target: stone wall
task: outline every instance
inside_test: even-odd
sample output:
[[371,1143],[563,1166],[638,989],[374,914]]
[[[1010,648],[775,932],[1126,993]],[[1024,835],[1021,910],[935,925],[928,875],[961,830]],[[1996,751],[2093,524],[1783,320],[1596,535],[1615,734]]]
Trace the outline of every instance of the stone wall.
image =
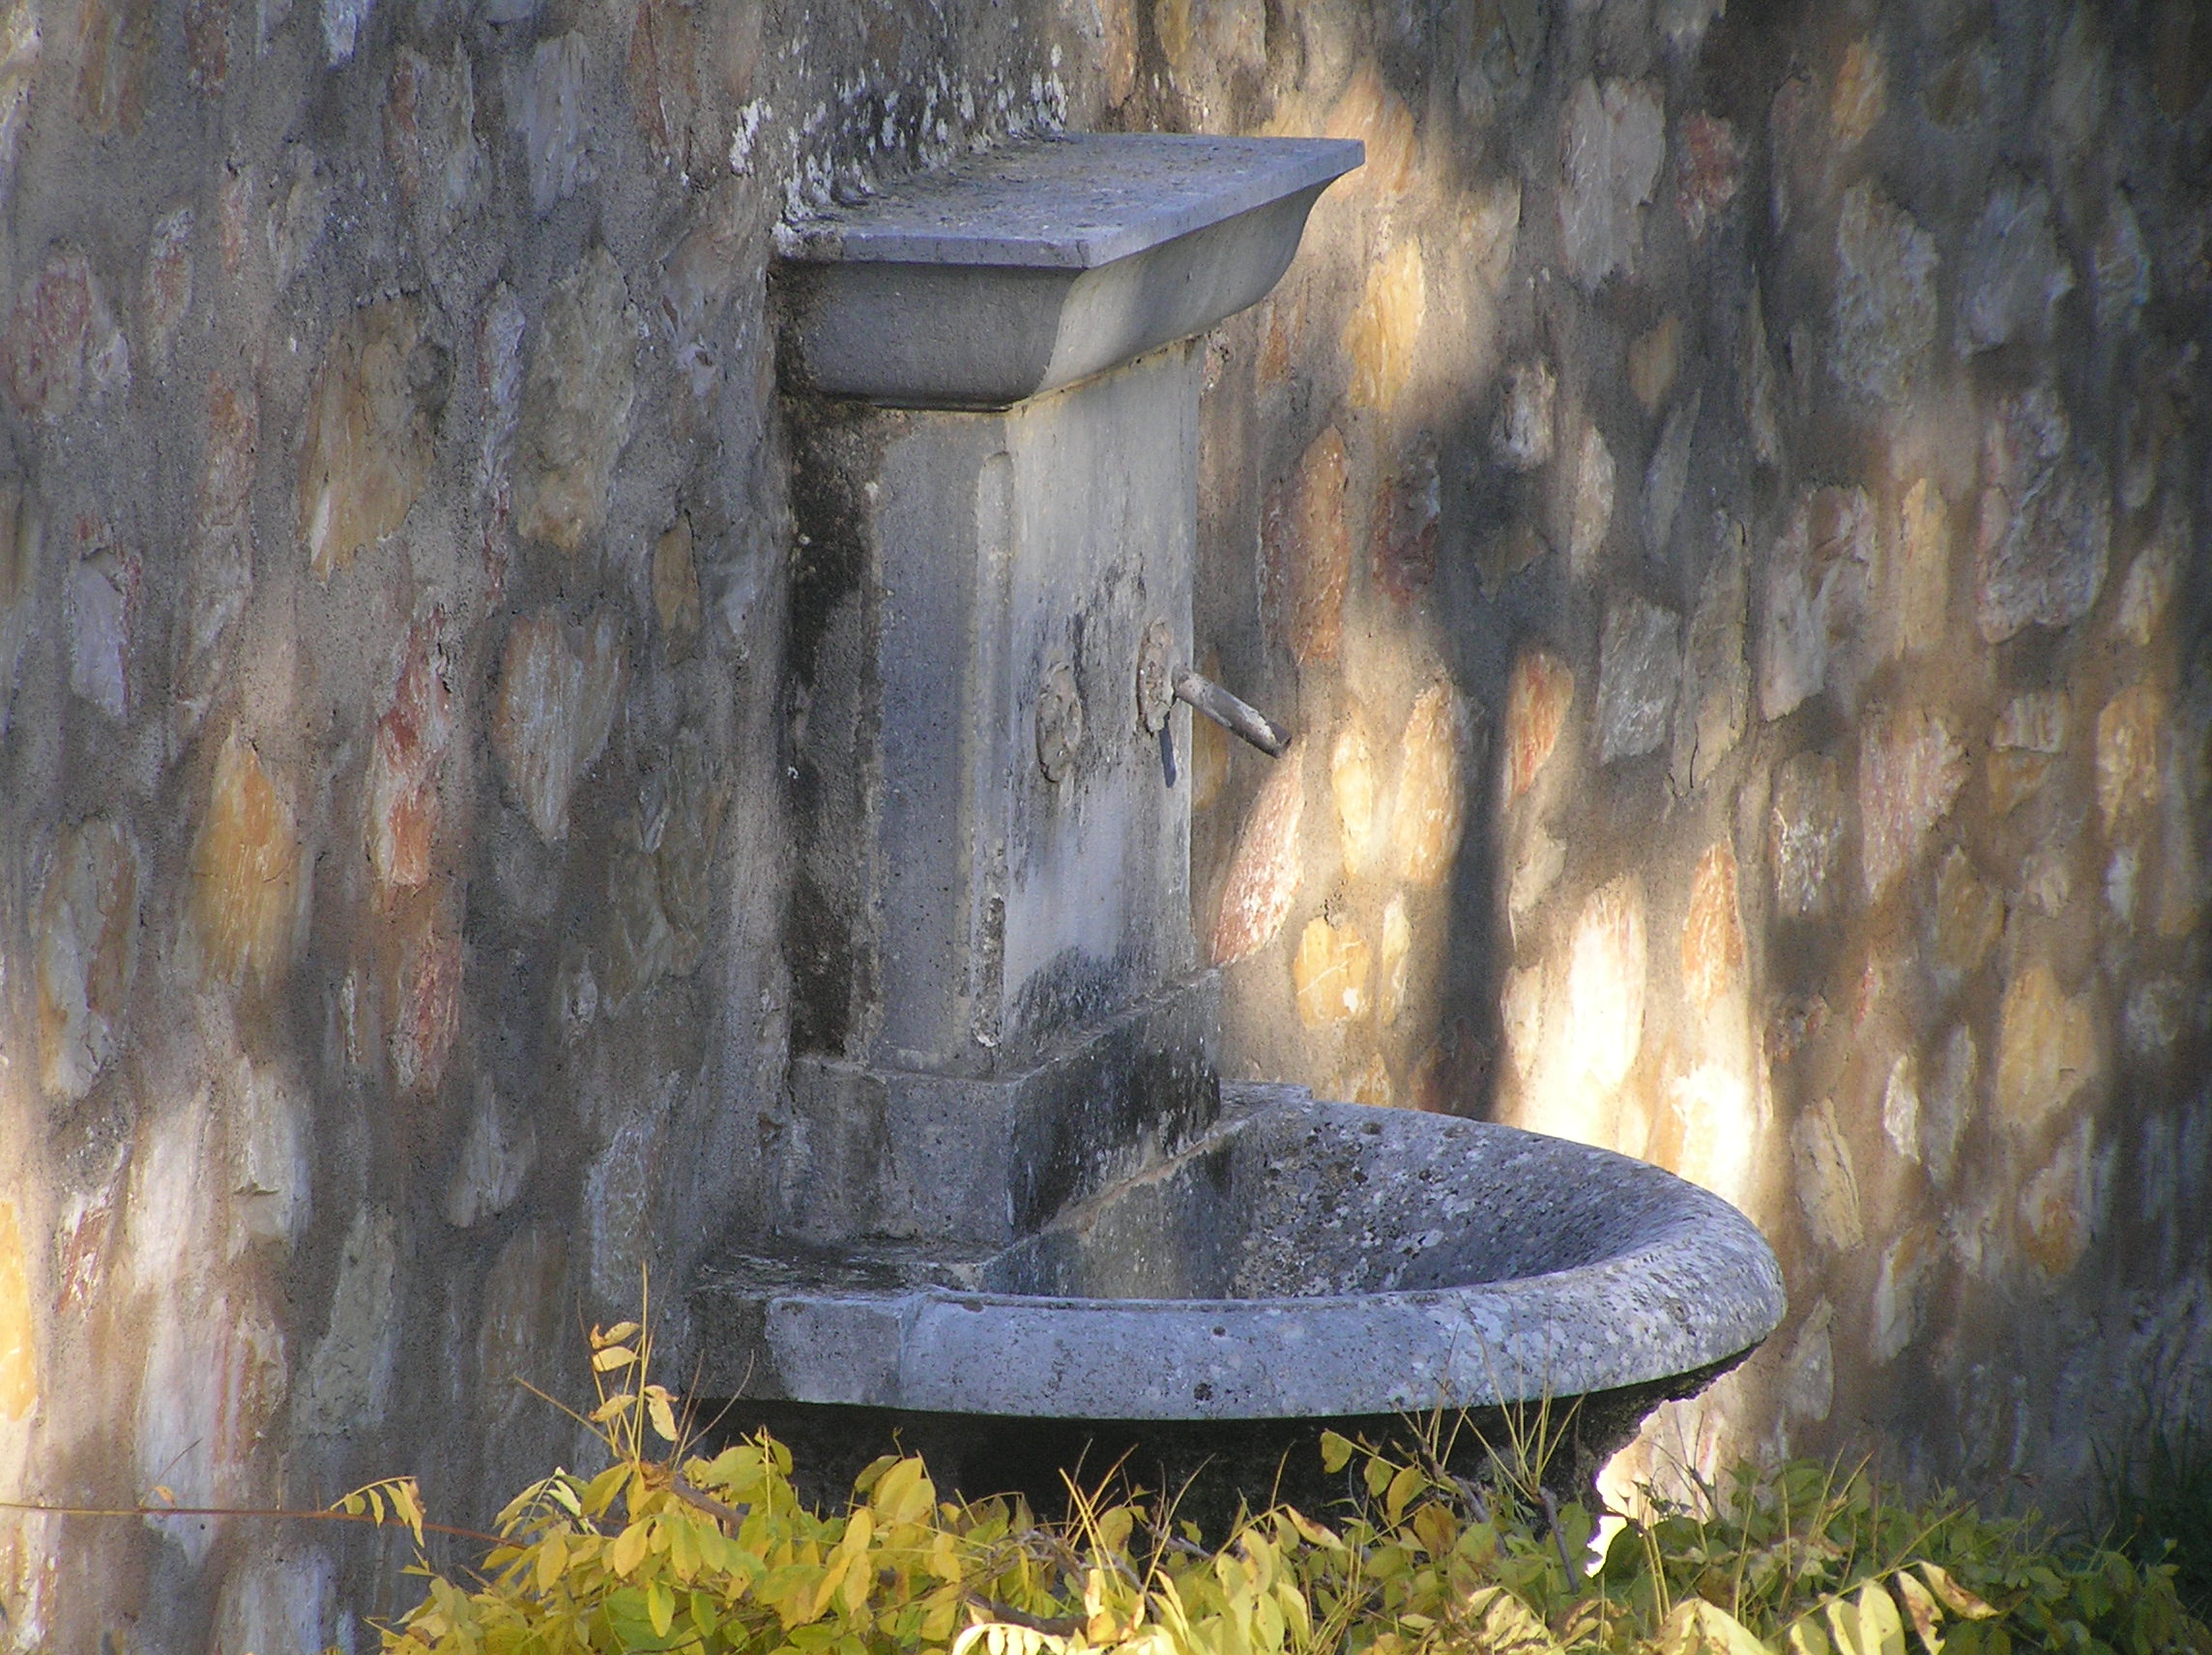
[[[417,1472],[436,1516],[481,1524],[521,1483],[583,1455],[577,1434],[513,1378],[575,1398],[581,1323],[633,1313],[648,1263],[668,1346],[683,1350],[682,1281],[699,1251],[764,1201],[784,1066],[781,629],[788,516],[763,288],[775,221],[875,170],[1063,117],[1062,62],[1095,51],[1048,7],[888,8],[513,0],[9,0],[0,7],[0,1495],[109,1506],[164,1487],[183,1504],[317,1506],[372,1476]],[[402,1550],[330,1527],[249,1521],[38,1519],[0,1517],[0,1644],[76,1649],[275,1651],[373,1643],[359,1617],[403,1607]]]
[[1155,11],[1133,119],[1363,136],[1369,165],[1324,200],[1300,262],[1270,304],[1217,339],[1205,592],[1220,674],[1306,733],[1281,769],[1203,735],[1198,761],[1201,930],[1227,970],[1236,1064],[1365,1101],[1477,1113],[1647,1156],[1727,1195],[1761,1223],[1786,1264],[1793,1310],[1765,1351],[1698,1403],[1668,1409],[1615,1476],[1715,1469],[1742,1454],[1877,1452],[1890,1472],[2069,1507],[2154,1409],[2212,1411],[2203,1205],[2212,1185],[2212,1097],[2206,1091],[2212,480],[2205,431],[2212,259],[2212,15],[2187,4],[1726,5],[1720,0]]
[[[75,1503],[318,1504],[370,1476],[416,1471],[438,1512],[468,1523],[582,1443],[513,1379],[577,1395],[579,1322],[630,1312],[646,1265],[679,1371],[690,1263],[775,1200],[786,1047],[783,616],[790,518],[763,278],[778,218],[896,168],[1053,123],[1360,135],[1369,165],[1327,196],[1280,295],[1209,343],[1202,666],[1307,733],[1280,767],[1202,736],[1196,753],[1198,933],[1227,969],[1237,1066],[1372,1101],[1490,1114],[1646,1153],[1738,1199],[1777,1240],[1795,1308],[1767,1353],[1655,1436],[1652,1456],[1884,1445],[1904,1470],[2073,1489],[2096,1427],[2204,1372],[2205,1041],[2206,380],[2212,28],[2186,0],[2103,9],[1942,0],[1844,8],[1694,0],[922,4],[769,0],[0,0],[0,1493]],[[366,1536],[247,1519],[0,1521],[0,1599],[17,1643],[175,1651],[353,1645],[405,1598],[393,1550]]]

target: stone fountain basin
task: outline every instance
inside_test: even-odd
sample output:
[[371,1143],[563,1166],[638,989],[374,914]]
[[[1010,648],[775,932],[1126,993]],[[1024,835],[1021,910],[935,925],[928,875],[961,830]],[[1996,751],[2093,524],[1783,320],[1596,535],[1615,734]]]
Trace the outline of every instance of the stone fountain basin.
[[1206,328],[1264,298],[1291,263],[1312,205],[1330,182],[1362,162],[1357,140],[1237,138],[1153,133],[1090,133],[1006,146],[911,181],[890,194],[784,226],[777,273],[786,375],[818,392],[907,407],[1001,408],[1077,381]]
[[1786,1303],[1778,1263],[1758,1230],[1728,1203],[1655,1167],[1593,1147],[1492,1123],[1314,1101],[1298,1088],[1225,1088],[1222,1121],[1184,1151],[1074,1207],[1014,1246],[975,1259],[889,1247],[840,1255],[727,1258],[709,1269],[700,1293],[704,1394],[975,1415],[1117,1420],[1248,1420],[1388,1414],[1443,1406],[1470,1408],[1620,1390],[1720,1368],[1758,1345],[1781,1321]]

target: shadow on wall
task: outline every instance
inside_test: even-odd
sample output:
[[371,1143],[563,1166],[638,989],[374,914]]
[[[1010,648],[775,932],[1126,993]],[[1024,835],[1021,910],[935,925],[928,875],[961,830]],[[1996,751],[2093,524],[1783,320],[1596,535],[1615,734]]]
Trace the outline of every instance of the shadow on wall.
[[2180,3],[2122,10],[1896,4],[1842,20],[1811,8],[1528,4],[1449,10],[1163,4],[1135,16],[1123,122],[1363,137],[1369,164],[1323,199],[1299,261],[1270,303],[1212,340],[1202,507],[1201,664],[1305,732],[1279,767],[1195,729],[1194,887],[1200,939],[1229,973],[1228,1063],[1358,1101],[1484,1115],[1652,1158],[1737,1202],[1776,1241],[1794,1314],[1759,1357],[1703,1398],[1667,1409],[1618,1473],[1711,1472],[1742,1453],[1877,1451],[1894,1473],[2064,1501],[2083,1491],[2093,1450],[2155,1409],[2212,1409],[2212,1341],[2200,1319],[2206,1237],[2186,1221],[2212,1169],[2205,907],[2212,682],[2204,388],[2212,27]]

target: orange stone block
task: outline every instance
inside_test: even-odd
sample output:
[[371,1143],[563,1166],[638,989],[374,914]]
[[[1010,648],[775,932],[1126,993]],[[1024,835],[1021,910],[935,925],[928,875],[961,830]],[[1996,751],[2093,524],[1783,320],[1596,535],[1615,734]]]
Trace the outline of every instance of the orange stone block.
[[1310,1029],[1340,1023],[1358,1017],[1366,1007],[1371,961],[1370,946],[1353,926],[1332,924],[1325,916],[1316,916],[1304,929],[1291,965],[1295,1002],[1301,1021]]
[[218,753],[208,804],[192,847],[189,874],[188,909],[207,978],[236,986],[248,981],[266,985],[289,965],[304,904],[300,840],[293,812],[274,783],[252,744],[234,729]]
[[1272,942],[1287,917],[1301,878],[1302,780],[1294,749],[1279,760],[1253,802],[1233,852],[1210,942],[1209,958],[1213,965],[1226,965],[1250,957]]
[[1365,165],[1347,181],[1351,189],[1393,197],[1407,189],[1415,176],[1417,134],[1414,119],[1403,100],[1391,89],[1371,58],[1366,57],[1329,111],[1324,136],[1360,139],[1366,147]]
[[1736,857],[1726,842],[1710,846],[1699,860],[1679,944],[1685,993],[1692,1007],[1701,1017],[1709,1017],[1742,982],[1746,955],[1739,910]]
[[1326,664],[1336,661],[1341,645],[1344,601],[1349,577],[1351,550],[1346,515],[1348,458],[1341,435],[1331,425],[1305,450],[1293,476],[1269,495],[1263,522],[1263,575],[1272,630],[1301,662]]
[[2102,1080],[2104,1057],[2097,1025],[2087,995],[2066,997],[2049,966],[2040,959],[2011,978],[2001,1005],[1995,1082],[1995,1105],[2006,1121],[2024,1132],[2038,1129],[2084,1089]]
[[0,1199],[0,1419],[20,1420],[39,1401],[40,1390],[37,1323],[20,1222],[15,1203]]
[[1559,658],[1537,649],[1524,653],[1515,665],[1507,693],[1506,718],[1507,799],[1517,799],[1527,792],[1555,749],[1573,702],[1575,683],[1573,672]]
[[2138,683],[2116,694],[2099,713],[2096,740],[2096,793],[2105,830],[2109,836],[2122,820],[2155,811],[2160,801],[2163,737],[2167,720],[2167,696],[2153,684]]
[[1430,685],[1414,702],[1400,740],[1401,760],[1392,823],[1392,864],[1397,876],[1412,886],[1435,886],[1444,883],[1455,861],[1464,825],[1463,759],[1469,738],[1466,707],[1448,682]]
[[425,900],[404,923],[393,991],[390,1046],[395,1088],[401,1093],[434,1093],[442,1083],[459,1030],[464,956],[462,938],[440,903]]
[[1412,376],[1427,305],[1426,273],[1417,243],[1407,239],[1369,267],[1364,295],[1346,327],[1342,344],[1352,367],[1350,396],[1353,407],[1386,411],[1396,406]]
[[373,304],[342,323],[330,340],[308,404],[297,492],[299,533],[315,574],[326,581],[361,551],[400,529],[426,481],[431,458],[431,417],[442,396],[443,361],[422,335],[421,302],[396,298]]
[[1331,789],[1336,805],[1346,869],[1355,876],[1366,872],[1372,857],[1376,806],[1377,784],[1372,757],[1363,728],[1355,714],[1341,730],[1332,749],[1330,769]]
[[157,44],[158,18],[153,0],[91,0],[78,11],[71,39],[65,34],[65,61],[73,57],[77,67],[73,102],[77,120],[91,135],[102,137],[133,134],[142,123],[148,76]]
[[452,695],[447,681],[450,669],[441,636],[445,624],[443,611],[434,610],[413,627],[405,644],[396,685],[376,728],[367,779],[368,814],[366,840],[371,866],[383,887],[419,887],[428,881],[441,810],[437,784],[453,736]]

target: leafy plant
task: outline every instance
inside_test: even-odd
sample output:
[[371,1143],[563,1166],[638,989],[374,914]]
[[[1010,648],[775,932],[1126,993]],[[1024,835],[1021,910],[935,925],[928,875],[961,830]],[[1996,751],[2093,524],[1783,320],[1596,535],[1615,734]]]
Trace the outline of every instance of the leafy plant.
[[2187,1421],[2175,1426],[2157,1425],[2145,1431],[2140,1448],[2125,1461],[2105,1463],[2105,1496],[2111,1516],[2110,1540],[2141,1564],[2170,1564],[2181,1602],[2198,1618],[2212,1617],[2212,1433]]
[[422,1603],[383,1635],[390,1655],[639,1650],[771,1655],[885,1655],[938,1648],[955,1655],[1427,1655],[1433,1651],[1904,1655],[1909,1638],[1932,1655],[2010,1655],[2011,1650],[2212,1651],[2212,1635],[2181,1608],[2171,1567],[2094,1547],[2064,1554],[2030,1520],[1987,1520],[1958,1502],[1904,1503],[1866,1474],[1794,1464],[1768,1474],[1741,1473],[1618,1529],[1596,1569],[1586,1566],[1594,1516],[1541,1488],[1542,1442],[1509,1445],[1480,1481],[1450,1476],[1432,1448],[1406,1456],[1328,1436],[1325,1467],[1350,1478],[1353,1497],[1325,1522],[1285,1506],[1243,1516],[1226,1546],[1209,1552],[1168,1502],[1073,1490],[1066,1522],[1040,1524],[1020,1500],[943,1501],[918,1458],[882,1458],[864,1471],[843,1515],[808,1511],[793,1491],[789,1451],[763,1434],[709,1458],[689,1454],[679,1400],[647,1379],[651,1344],[635,1322],[592,1334],[598,1404],[586,1418],[606,1443],[612,1463],[593,1477],[558,1469],[509,1504],[480,1576],[464,1582],[426,1570]]

